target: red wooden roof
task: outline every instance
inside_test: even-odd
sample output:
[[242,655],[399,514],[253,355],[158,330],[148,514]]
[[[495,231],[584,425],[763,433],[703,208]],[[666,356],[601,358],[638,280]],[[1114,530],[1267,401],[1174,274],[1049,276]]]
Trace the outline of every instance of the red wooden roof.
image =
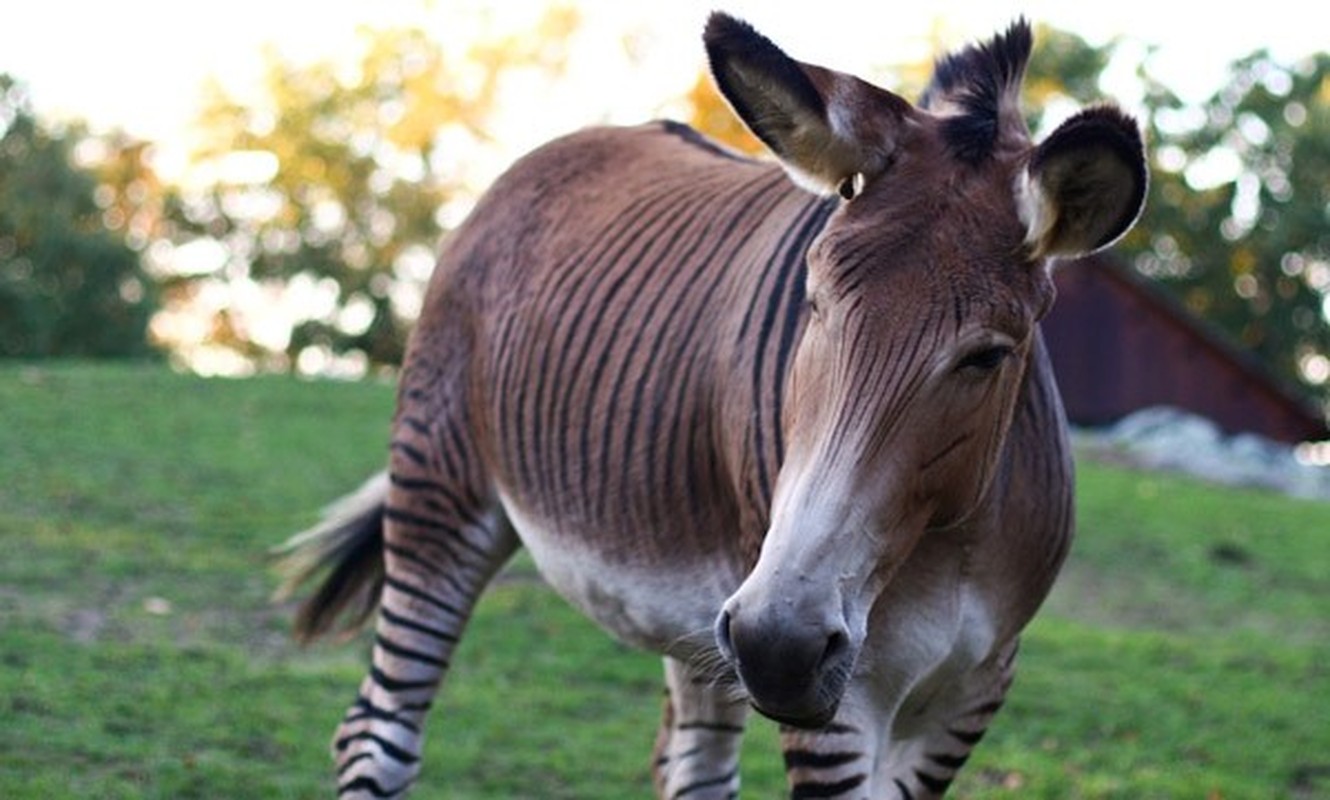
[[1042,325],[1069,418],[1075,425],[1096,426],[1108,424],[1142,408],[1159,405],[1174,406],[1208,417],[1230,433],[1249,432],[1291,443],[1328,438],[1326,420],[1313,403],[1271,373],[1259,360],[1190,312],[1147,279],[1111,257],[1099,256],[1057,266],[1055,277],[1059,298]]

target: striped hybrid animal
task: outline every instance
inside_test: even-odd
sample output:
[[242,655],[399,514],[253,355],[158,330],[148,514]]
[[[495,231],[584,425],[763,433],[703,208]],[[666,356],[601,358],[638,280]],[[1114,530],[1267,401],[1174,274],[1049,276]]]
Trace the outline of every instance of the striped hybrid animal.
[[738,748],[750,708],[777,721],[793,798],[920,798],[941,796],[989,725],[1012,681],[1018,636],[1048,593],[1073,533],[1072,477],[1064,417],[1038,324],[1054,299],[1050,262],[1107,247],[1134,223],[1148,181],[1137,123],[1111,106],[1088,108],[1033,144],[1017,99],[1033,36],[1027,22],[943,58],[918,105],[850,75],[794,60],[744,22],[716,13],[703,38],[718,89],[780,163],[744,159],[677,123],[586,130],[549,143],[513,164],[448,239],[402,367],[388,468],[288,545],[297,579],[327,576],[299,613],[298,634],[309,638],[378,611],[371,667],[334,737],[338,792],[345,797],[401,797],[417,779],[426,716],[479,594],[508,557],[524,545],[551,587],[618,639],[663,655],[667,698],[652,763],[659,798],[734,798],[739,791]]

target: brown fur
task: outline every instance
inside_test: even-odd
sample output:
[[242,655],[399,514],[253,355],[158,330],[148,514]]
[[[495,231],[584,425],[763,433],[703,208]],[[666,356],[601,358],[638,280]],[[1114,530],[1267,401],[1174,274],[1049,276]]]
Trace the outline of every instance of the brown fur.
[[[714,70],[733,104],[795,174],[825,189],[856,189],[849,201],[808,196],[787,182],[777,166],[736,157],[677,124],[588,130],[551,143],[516,163],[490,190],[441,257],[404,365],[387,489],[359,507],[383,518],[384,592],[373,667],[335,740],[343,793],[396,794],[416,778],[422,720],[484,583],[523,540],[555,587],[616,636],[666,654],[670,687],[653,772],[661,796],[725,797],[737,790],[737,743],[748,701],[789,726],[782,737],[793,791],[806,796],[940,796],[1000,705],[1013,673],[1017,636],[1045,597],[1068,547],[1072,524],[1072,473],[1062,412],[1037,324],[1053,296],[1047,265],[1028,241],[1038,225],[1059,253],[1105,243],[1131,222],[1136,162],[1124,120],[1095,119],[1043,150],[1030,143],[1011,104],[1028,49],[1028,28],[948,63],[933,94],[937,115],[851,77],[793,61],[743,23],[716,16],[706,34]],[[346,525],[328,525],[321,564],[359,550]],[[338,570],[330,598],[353,597],[347,569]],[[1086,157],[1094,163],[1092,182],[1074,180]],[[1109,189],[1110,208],[1095,202],[1095,187]]]

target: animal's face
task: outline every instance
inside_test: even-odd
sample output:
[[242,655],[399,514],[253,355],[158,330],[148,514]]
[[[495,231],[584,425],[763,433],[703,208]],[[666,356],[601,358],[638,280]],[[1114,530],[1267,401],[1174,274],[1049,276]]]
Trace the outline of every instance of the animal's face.
[[[980,175],[960,176],[922,168],[909,177],[920,197],[906,198],[883,180],[843,207],[809,253],[807,286],[808,316],[789,387],[784,424],[790,448],[782,474],[779,503],[788,503],[792,493],[811,493],[825,500],[853,506],[862,524],[883,528],[892,514],[908,513],[931,527],[950,525],[972,511],[988,482],[1020,388],[1037,320],[1047,310],[1054,294],[1047,269],[1030,258],[1011,192],[1010,169],[996,167]],[[895,163],[896,175],[909,172],[908,151]]]
[[1053,300],[1047,258],[1097,249],[1118,237],[1136,217],[1144,190],[1144,167],[1136,125],[1114,110],[1083,113],[1040,145],[1032,145],[1014,103],[1029,46],[1029,30],[1018,24],[1007,35],[942,62],[923,109],[849,76],[794,62],[744,24],[717,18],[707,33],[716,79],[737,110],[804,184],[836,189],[847,198],[808,253],[808,314],[787,393],[784,424],[788,448],[773,500],[771,524],[756,568],[728,603],[717,624],[718,640],[760,710],[792,724],[821,725],[833,716],[864,639],[872,605],[921,538],[960,524],[977,508],[993,476],[1020,392],[1038,320]]

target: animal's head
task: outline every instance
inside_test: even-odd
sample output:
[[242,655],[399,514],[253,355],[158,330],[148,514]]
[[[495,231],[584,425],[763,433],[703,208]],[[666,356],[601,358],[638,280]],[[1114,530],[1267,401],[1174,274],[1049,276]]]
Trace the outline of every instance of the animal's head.
[[870,608],[923,536],[944,535],[977,509],[992,479],[1031,356],[1035,327],[1054,297],[1048,263],[1105,248],[1130,228],[1142,205],[1147,178],[1139,130],[1133,120],[1110,106],[1086,109],[1034,144],[1019,109],[1020,82],[1031,47],[1031,30],[1023,20],[992,40],[940,59],[931,85],[918,105],[847,74],[795,61],[745,23],[717,13],[707,25],[705,41],[717,85],[740,117],[803,186],[845,198],[809,252],[807,267],[808,320],[794,363],[785,406],[786,458],[774,494],[771,524],[756,567],[726,606],[717,623],[717,639],[760,711],[793,724],[818,725],[834,715],[865,636]]

